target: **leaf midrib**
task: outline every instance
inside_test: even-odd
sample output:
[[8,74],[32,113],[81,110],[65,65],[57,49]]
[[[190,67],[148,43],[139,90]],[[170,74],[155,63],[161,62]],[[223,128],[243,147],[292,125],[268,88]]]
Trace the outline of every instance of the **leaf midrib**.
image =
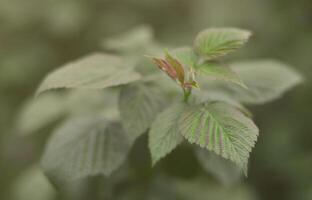
[[[205,109],[210,117],[214,120],[218,127],[220,127],[221,130],[222,128],[222,133],[224,134],[221,134],[227,138],[225,139],[227,139],[230,141],[231,149],[233,149],[235,152],[236,155],[240,160],[242,164],[243,162],[241,159],[240,155],[237,151],[237,149],[233,146],[233,142],[228,135],[229,134],[225,131],[224,130],[223,126],[220,125],[220,124],[213,114],[214,113],[209,112],[208,108],[206,105]],[[234,160],[232,161],[236,162],[238,161],[234,161],[235,160],[231,159],[231,156],[229,156],[231,160]],[[221,148],[223,148],[222,146]]]

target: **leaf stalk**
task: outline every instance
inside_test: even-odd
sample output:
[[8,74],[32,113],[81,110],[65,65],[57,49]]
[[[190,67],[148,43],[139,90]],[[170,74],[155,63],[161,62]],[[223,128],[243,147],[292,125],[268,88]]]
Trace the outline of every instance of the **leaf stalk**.
[[189,89],[183,88],[184,98],[183,102],[184,101],[186,103],[188,102],[190,95],[191,97],[192,90],[190,87]]

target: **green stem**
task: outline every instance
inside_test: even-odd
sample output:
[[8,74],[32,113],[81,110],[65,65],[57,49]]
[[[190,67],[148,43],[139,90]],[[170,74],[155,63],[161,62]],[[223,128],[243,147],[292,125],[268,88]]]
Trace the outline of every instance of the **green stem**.
[[183,88],[184,96],[184,102],[187,103],[189,98],[191,95],[192,89],[187,89]]

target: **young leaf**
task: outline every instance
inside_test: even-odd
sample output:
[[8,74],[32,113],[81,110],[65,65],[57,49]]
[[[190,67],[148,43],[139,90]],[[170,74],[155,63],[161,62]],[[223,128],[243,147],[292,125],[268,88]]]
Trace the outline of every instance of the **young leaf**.
[[234,83],[242,87],[246,88],[246,86],[238,75],[228,67],[226,66],[224,66],[216,62],[209,62],[199,65],[195,68],[198,73],[209,76],[213,78]]
[[149,147],[151,155],[153,165],[172,151],[184,140],[178,129],[178,119],[181,113],[185,106],[186,105],[180,104],[175,104],[168,108],[158,115],[153,123],[149,132]]
[[218,58],[227,54],[239,48],[245,44],[248,40],[252,33],[246,30],[231,28],[211,28],[203,31],[199,33],[195,40],[194,45],[196,52],[200,54],[205,60],[212,60]]
[[242,79],[249,89],[248,90],[241,88],[228,86],[230,90],[236,99],[245,103],[254,104],[263,103],[274,100],[278,98],[284,93],[289,90],[303,81],[303,79],[301,75],[293,69],[287,65],[277,61],[271,60],[262,60],[258,61],[248,61],[237,63],[232,64],[231,67]]
[[60,178],[66,180],[70,180],[101,174],[108,176],[120,166],[126,159],[130,146],[129,139],[123,131],[120,125],[115,123],[109,123],[103,118],[99,116],[85,117],[74,118],[68,121],[55,131],[49,141],[43,156],[42,165],[45,172],[51,177]]
[[48,90],[62,88],[70,88],[93,89],[103,89],[109,87],[116,86],[129,83],[138,80],[141,76],[136,72],[134,71],[132,66],[128,63],[125,64],[120,58],[111,55],[101,54],[93,54],[74,62],[70,63],[55,71],[50,74],[46,77],[37,91],[37,95],[41,93]]
[[[182,79],[182,84],[184,81],[184,73],[182,78],[179,74],[176,69],[176,68],[171,65],[167,60],[159,58],[152,58],[153,61],[159,69],[166,73],[169,77],[175,81],[178,81],[179,79],[180,83]],[[183,71],[183,68],[182,69]]]
[[188,107],[190,108],[183,111],[179,120],[179,129],[184,137],[191,143],[195,143],[212,151],[221,156],[234,162],[247,174],[247,166],[249,155],[256,142],[259,131],[255,124],[243,114],[233,107],[227,104],[215,102],[217,103],[203,104]]
[[169,66],[173,67],[175,72],[176,72],[177,77],[180,82],[181,83],[183,84],[185,80],[185,75],[184,68],[180,62],[169,54],[169,52],[165,52],[165,60],[169,65]]
[[241,177],[241,171],[234,163],[219,156],[214,153],[213,153],[201,148],[196,148],[195,152],[198,159],[201,165],[207,172],[212,174],[216,179],[226,186],[231,186],[235,184],[236,183],[238,183]]
[[174,57],[169,54],[166,50],[165,55],[165,59],[161,58],[152,57],[153,62],[157,65],[159,69],[163,71],[172,79],[180,85],[183,89],[184,90],[188,90],[192,88],[193,87],[197,88],[199,86],[198,85],[195,79],[195,73],[192,66],[183,66],[183,64],[178,60]]
[[122,88],[119,100],[119,107],[121,119],[124,128],[130,138],[134,140],[146,131],[150,126],[159,112],[161,112],[164,108],[165,103],[164,100],[164,94],[162,97],[160,91],[156,88],[152,86],[149,86],[141,84],[130,84]]

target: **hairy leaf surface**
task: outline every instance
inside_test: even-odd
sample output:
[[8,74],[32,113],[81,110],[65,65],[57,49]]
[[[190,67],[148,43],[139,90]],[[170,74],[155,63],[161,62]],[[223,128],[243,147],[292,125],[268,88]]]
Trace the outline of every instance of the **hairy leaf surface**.
[[200,77],[199,81],[201,85],[202,92],[208,96],[210,93],[214,93],[216,92],[221,93],[229,98],[243,103],[250,104],[261,104],[272,101],[282,96],[283,94],[299,84],[303,82],[303,78],[297,71],[293,69],[289,66],[278,61],[272,60],[257,60],[253,61],[244,61],[231,64],[230,68],[238,74],[249,89],[242,88],[235,85],[226,84],[221,82],[209,80],[204,77]]
[[253,115],[252,114],[244,105],[234,98],[229,95],[228,95],[222,91],[218,90],[218,91],[211,90],[205,91],[206,90],[202,90],[198,92],[194,94],[194,95],[198,102],[223,102],[228,104],[231,105],[239,110],[243,113],[248,117],[252,118]]
[[248,40],[251,35],[250,31],[234,28],[211,28],[203,31],[199,33],[195,40],[194,45],[195,49],[201,56],[207,60],[212,60],[225,55],[243,46]]
[[259,130],[252,121],[235,108],[227,104],[215,102],[217,103],[202,104],[190,107],[184,111],[183,111],[179,120],[179,129],[184,137],[191,143],[193,143],[212,151],[221,156],[234,162],[247,174],[247,166],[249,155],[256,142]]
[[284,93],[289,90],[303,81],[303,77],[293,69],[287,65],[277,61],[271,60],[263,60],[259,61],[248,61],[237,63],[232,64],[231,67],[235,72],[237,72],[246,84],[249,89],[248,90],[241,88],[228,86],[233,93],[235,98],[245,103],[264,103],[275,99],[279,97]]
[[135,140],[139,136],[145,132],[150,126],[159,112],[163,110],[165,105],[164,98],[161,93],[158,89],[152,86],[140,84],[130,84],[122,88],[119,100],[119,106],[121,119],[123,126],[129,137]]
[[235,72],[230,68],[226,66],[224,66],[216,62],[209,62],[211,63],[206,63],[199,65],[196,67],[196,71],[201,74],[208,76],[212,78],[230,82],[234,83],[238,85],[246,88],[245,84],[243,82],[236,72]]
[[128,138],[119,124],[113,123],[109,123],[103,118],[99,116],[94,117],[81,117],[72,119],[63,124],[60,128],[55,131],[49,141],[42,160],[42,165],[45,172],[52,177],[59,177],[66,180],[70,180],[90,176],[101,174],[108,176],[120,166],[125,160],[129,151],[130,143]]
[[49,74],[44,80],[38,89],[37,94],[41,93],[48,90],[62,88],[69,88],[92,89],[103,89],[109,87],[116,86],[129,83],[138,80],[141,76],[133,70],[131,63],[125,63],[119,58],[115,56],[103,54],[93,54],[88,56],[74,62],[66,64],[66,65]]
[[185,106],[186,105],[180,104],[174,104],[159,114],[153,123],[149,132],[149,148],[151,153],[152,161],[153,165],[172,151],[184,140],[178,129],[178,119],[181,113]]
[[115,120],[119,119],[118,102],[119,90],[115,89],[105,89],[103,90],[72,90],[69,92],[64,94],[54,93],[47,93],[29,101],[23,106],[16,122],[16,131],[22,135],[27,135],[37,133],[42,129],[54,124],[60,120],[68,116],[76,116],[102,113],[106,119]]

